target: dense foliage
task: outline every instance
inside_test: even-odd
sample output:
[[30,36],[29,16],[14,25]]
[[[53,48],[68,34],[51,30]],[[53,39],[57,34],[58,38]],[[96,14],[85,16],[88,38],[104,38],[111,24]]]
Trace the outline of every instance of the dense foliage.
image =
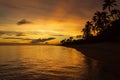
[[120,28],[120,10],[118,9],[117,8],[118,5],[117,4],[116,0],[104,0],[103,7],[102,11],[96,11],[93,16],[91,20],[92,21],[87,21],[85,26],[82,30],[83,34],[83,39],[76,40],[70,39],[72,38],[66,39],[61,41],[62,44],[71,44],[75,43],[76,45],[76,43],[91,42],[107,41],[119,40],[120,38],[120,30],[119,32]]

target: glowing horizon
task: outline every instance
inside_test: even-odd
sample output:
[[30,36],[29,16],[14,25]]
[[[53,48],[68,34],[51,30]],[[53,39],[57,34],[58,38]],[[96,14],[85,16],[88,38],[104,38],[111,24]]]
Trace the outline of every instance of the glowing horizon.
[[[30,38],[30,37],[34,39],[35,38],[39,39],[42,36],[42,38],[47,38],[52,37],[51,34],[54,35],[64,35],[63,37],[57,36],[58,37],[54,36],[56,38],[55,42],[57,42],[64,38],[66,38],[70,36],[75,36],[83,34],[81,32],[81,31],[84,26],[86,22],[86,21],[90,20],[95,11],[100,10],[102,5],[102,1],[98,0],[90,0],[92,1],[84,0],[9,0],[11,1],[4,0],[0,0],[0,31],[6,31],[29,32],[37,32],[42,33],[42,35],[33,35],[26,36],[26,38]],[[1,40],[6,37],[6,35],[2,35],[0,38]],[[15,35],[13,36],[8,36],[7,34],[7,37],[16,37]],[[17,38],[21,37],[22,36],[17,36]],[[45,36],[43,36],[44,33]],[[95,4],[97,5],[94,5]]]

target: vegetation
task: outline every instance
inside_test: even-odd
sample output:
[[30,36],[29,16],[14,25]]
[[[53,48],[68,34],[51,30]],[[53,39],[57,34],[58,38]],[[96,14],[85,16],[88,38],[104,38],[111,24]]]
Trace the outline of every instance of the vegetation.
[[61,41],[61,44],[70,44],[83,43],[98,42],[104,41],[108,41],[119,40],[120,38],[120,30],[119,32],[120,28],[120,10],[118,9],[117,8],[117,4],[116,0],[104,0],[103,6],[103,10],[101,11],[97,11],[95,12],[93,17],[92,17],[91,21],[87,21],[85,26],[82,30],[83,34],[83,39],[73,40],[73,38],[66,39]]

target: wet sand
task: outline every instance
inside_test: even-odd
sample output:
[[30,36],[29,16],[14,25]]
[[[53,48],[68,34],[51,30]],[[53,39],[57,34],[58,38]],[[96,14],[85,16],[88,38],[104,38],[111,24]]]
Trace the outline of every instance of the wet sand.
[[67,45],[67,47],[71,47],[76,49],[81,52],[86,56],[99,61],[102,65],[101,71],[101,75],[105,77],[104,78],[103,80],[120,80],[120,43],[115,43],[117,42],[112,43],[108,42],[110,43],[98,43],[90,44],[74,45]]

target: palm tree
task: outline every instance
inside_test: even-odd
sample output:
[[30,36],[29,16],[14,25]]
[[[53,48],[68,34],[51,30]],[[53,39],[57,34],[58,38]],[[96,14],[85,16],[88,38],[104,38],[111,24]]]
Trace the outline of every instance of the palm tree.
[[73,37],[71,37],[69,39],[71,43],[73,41]]
[[65,42],[65,40],[60,41],[61,44],[64,44]]
[[117,6],[116,1],[117,0],[104,0],[103,9],[104,10],[108,9],[109,12],[111,12],[111,9],[116,6]]
[[111,16],[113,16],[113,20],[119,20],[120,18],[120,10],[116,9],[113,9],[111,12]]
[[97,11],[94,15],[92,21],[93,19],[92,23],[93,21],[94,25],[92,28],[93,31],[96,32],[100,32],[105,28],[103,27],[107,24],[105,24],[106,22],[106,13]]
[[85,38],[85,39],[90,37],[92,34],[91,33],[92,23],[89,21],[88,21],[85,26],[85,29],[84,27],[82,31],[83,33],[83,38]]
[[97,32],[97,33],[101,32],[106,29],[109,24],[110,20],[109,19],[108,13],[107,12],[103,12],[97,11],[94,15],[92,20],[93,24],[94,24],[92,28],[93,32]]

